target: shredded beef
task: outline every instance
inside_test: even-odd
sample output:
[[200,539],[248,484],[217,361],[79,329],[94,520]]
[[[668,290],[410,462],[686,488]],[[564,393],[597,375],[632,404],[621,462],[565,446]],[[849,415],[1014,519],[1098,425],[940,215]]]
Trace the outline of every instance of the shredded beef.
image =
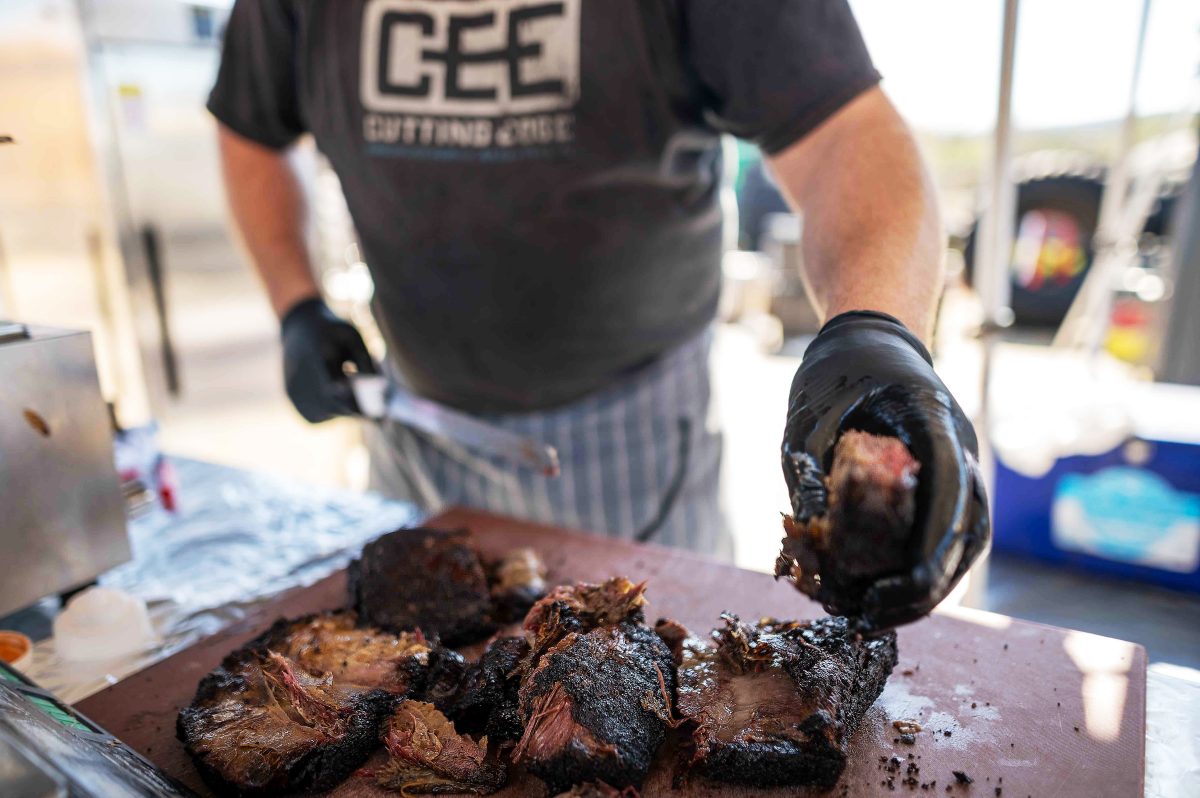
[[377,728],[396,700],[389,691],[338,686],[329,675],[315,676],[284,656],[245,648],[232,653],[220,667],[202,679],[192,704],[180,713],[176,732],[207,783],[219,793],[251,796],[329,789],[343,780],[365,760],[377,743]]
[[489,754],[487,738],[477,741],[466,735],[459,735],[452,723],[431,704],[407,699],[398,705],[387,722],[382,735],[383,742],[389,756],[387,763],[376,772],[377,783],[384,788],[398,791],[405,795],[422,794],[464,793],[486,795],[498,790],[505,783],[506,775],[504,765]]
[[356,626],[356,614],[344,611],[314,615],[292,620],[279,619],[263,634],[250,643],[247,647],[262,653],[274,651],[292,660],[305,670],[315,674],[329,673],[337,685],[383,689],[405,697],[424,689],[430,658],[439,650],[418,633],[388,633],[376,628]]
[[548,650],[571,632],[584,632],[605,625],[613,625],[625,620],[635,624],[644,622],[645,583],[636,584],[623,577],[614,577],[600,584],[581,583],[556,587],[531,608],[522,625],[530,642],[531,650],[529,661],[534,663]]

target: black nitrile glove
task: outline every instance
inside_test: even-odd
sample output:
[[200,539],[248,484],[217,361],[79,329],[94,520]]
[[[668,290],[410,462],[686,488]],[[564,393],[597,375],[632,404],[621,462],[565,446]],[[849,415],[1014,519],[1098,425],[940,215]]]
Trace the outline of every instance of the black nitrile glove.
[[[829,320],[809,347],[792,383],[782,451],[783,467],[794,514],[777,572],[795,579],[798,588],[824,604],[828,612],[855,617],[863,630],[879,630],[916,620],[931,611],[946,596],[988,544],[990,533],[987,501],[977,463],[978,443],[972,426],[932,368],[932,359],[921,342],[894,317],[871,311],[851,311]],[[919,463],[913,520],[907,539],[883,547],[842,530],[838,541],[792,533],[812,519],[825,516],[827,499],[824,478],[831,467],[833,451],[841,433],[851,429],[899,438]]]
[[356,414],[358,410],[351,386],[345,374],[345,364],[352,363],[360,373],[376,373],[376,367],[358,331],[353,325],[334,314],[320,297],[297,302],[282,319],[281,330],[284,355],[284,371],[287,394],[298,412],[310,423],[319,423],[336,416]]

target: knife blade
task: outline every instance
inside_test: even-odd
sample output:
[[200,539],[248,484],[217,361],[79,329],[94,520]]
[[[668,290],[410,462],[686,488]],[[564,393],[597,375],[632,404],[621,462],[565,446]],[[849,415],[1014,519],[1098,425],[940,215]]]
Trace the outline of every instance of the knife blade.
[[487,423],[462,412],[414,395],[397,387],[382,375],[359,374],[348,376],[362,416],[377,421],[391,419],[438,437],[458,443],[479,453],[496,456],[520,466],[531,468],[548,477],[556,477],[561,473],[556,448],[533,439]]

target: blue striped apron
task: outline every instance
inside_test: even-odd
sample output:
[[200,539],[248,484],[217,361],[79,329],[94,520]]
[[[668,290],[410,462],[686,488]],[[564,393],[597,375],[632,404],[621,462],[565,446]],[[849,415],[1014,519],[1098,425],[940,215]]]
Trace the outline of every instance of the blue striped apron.
[[570,404],[543,412],[479,415],[482,420],[552,445],[558,450],[563,473],[554,480],[391,421],[366,427],[371,466],[371,487],[384,495],[411,501],[431,513],[453,505],[477,508],[546,524],[581,529],[627,540],[648,541],[692,550],[732,560],[732,541],[722,517],[719,495],[722,435],[709,420],[710,397],[709,358],[713,333],[708,331],[601,391]]

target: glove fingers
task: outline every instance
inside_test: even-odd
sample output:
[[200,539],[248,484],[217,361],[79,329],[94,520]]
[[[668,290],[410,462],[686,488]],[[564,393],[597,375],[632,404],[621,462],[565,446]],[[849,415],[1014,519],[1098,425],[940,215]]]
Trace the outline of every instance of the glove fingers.
[[339,329],[343,347],[342,358],[343,363],[348,362],[353,363],[358,373],[363,374],[378,374],[378,369],[365,344],[358,330],[346,323]]
[[306,421],[315,424],[328,420],[331,416],[328,407],[312,389],[311,385],[302,387],[293,387],[289,385],[287,392],[289,398],[295,408]]
[[344,376],[339,379],[330,381],[326,389],[330,409],[334,411],[333,415],[355,415],[359,413],[358,405],[353,393],[353,390],[347,378]]

